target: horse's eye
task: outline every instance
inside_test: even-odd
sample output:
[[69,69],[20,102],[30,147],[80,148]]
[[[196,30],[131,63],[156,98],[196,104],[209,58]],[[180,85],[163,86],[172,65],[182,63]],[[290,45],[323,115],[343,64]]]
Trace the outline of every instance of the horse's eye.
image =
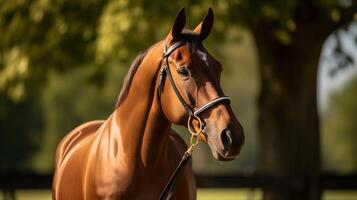
[[180,76],[182,76],[186,77],[190,75],[190,74],[189,70],[183,67],[180,67],[177,71]]

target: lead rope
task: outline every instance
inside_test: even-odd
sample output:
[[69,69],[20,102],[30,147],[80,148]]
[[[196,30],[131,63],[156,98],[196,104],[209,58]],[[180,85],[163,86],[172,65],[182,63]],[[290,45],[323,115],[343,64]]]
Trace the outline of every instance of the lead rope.
[[[199,130],[199,131],[193,134],[191,132],[190,144],[190,145],[184,154],[180,162],[176,168],[169,181],[166,185],[160,196],[160,200],[164,200],[165,195],[167,194],[166,199],[166,200],[170,200],[174,192],[175,184],[178,177],[183,168],[188,162],[191,157],[195,147],[198,145],[199,139],[198,137],[199,135],[202,131],[202,129]],[[188,127],[191,127],[190,122],[191,116],[188,121]],[[199,126],[202,127],[202,124],[201,120],[199,120],[201,125]],[[190,133],[191,131],[190,129],[192,128],[189,128]],[[197,119],[199,119],[198,116]]]

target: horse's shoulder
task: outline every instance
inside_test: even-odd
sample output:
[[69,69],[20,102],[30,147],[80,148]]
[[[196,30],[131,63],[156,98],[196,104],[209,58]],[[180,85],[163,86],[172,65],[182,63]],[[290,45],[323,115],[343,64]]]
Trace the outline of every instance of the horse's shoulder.
[[58,145],[56,155],[56,160],[60,159],[61,161],[65,155],[75,146],[89,136],[95,133],[98,129],[104,122],[103,120],[95,120],[97,121],[92,121],[82,124],[74,129],[64,137]]

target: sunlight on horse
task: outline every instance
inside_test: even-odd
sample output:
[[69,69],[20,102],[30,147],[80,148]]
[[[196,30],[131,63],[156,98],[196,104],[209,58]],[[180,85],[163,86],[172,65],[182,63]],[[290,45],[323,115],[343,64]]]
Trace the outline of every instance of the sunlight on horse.
[[[92,121],[81,125],[69,133],[58,145],[56,155],[55,173],[53,183],[53,199],[159,199],[160,195],[188,147],[182,139],[171,128],[172,123],[184,126],[191,131],[193,140],[201,139],[207,142],[211,149],[214,157],[219,160],[231,160],[238,155],[244,140],[243,128],[236,118],[230,106],[230,99],[224,95],[220,85],[221,64],[204,48],[202,41],[208,37],[213,24],[213,13],[210,8],[204,19],[193,31],[185,29],[185,10],[181,9],[170,32],[165,39],[155,44],[147,50],[137,56],[132,65],[124,82],[123,87],[119,95],[116,108],[106,121]],[[172,199],[196,199],[196,185],[190,161],[182,170],[176,184]],[[193,151],[195,141],[189,144]]]

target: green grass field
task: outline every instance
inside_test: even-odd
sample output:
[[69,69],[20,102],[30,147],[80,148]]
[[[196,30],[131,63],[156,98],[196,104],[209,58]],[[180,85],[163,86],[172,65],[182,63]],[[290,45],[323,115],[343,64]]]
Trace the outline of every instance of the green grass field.
[[[198,200],[261,200],[261,191],[258,189],[251,190],[247,189],[199,189],[197,194]],[[16,192],[16,196],[17,200],[51,200],[51,192],[48,190],[20,190]],[[355,191],[328,191],[323,193],[323,200],[357,200],[357,190]],[[0,200],[3,200],[2,194]]]

